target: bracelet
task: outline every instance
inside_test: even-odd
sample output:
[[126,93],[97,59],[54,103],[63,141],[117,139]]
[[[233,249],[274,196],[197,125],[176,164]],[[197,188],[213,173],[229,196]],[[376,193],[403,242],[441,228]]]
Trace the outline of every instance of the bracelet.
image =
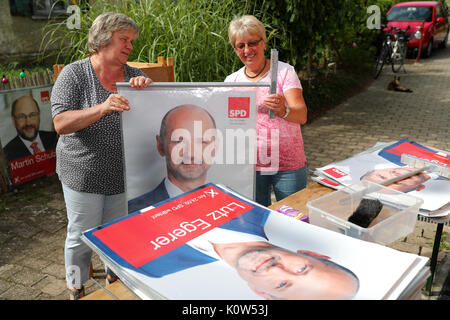
[[290,108],[287,106],[286,105],[286,109],[285,114],[280,118],[284,119],[288,116],[290,112]]

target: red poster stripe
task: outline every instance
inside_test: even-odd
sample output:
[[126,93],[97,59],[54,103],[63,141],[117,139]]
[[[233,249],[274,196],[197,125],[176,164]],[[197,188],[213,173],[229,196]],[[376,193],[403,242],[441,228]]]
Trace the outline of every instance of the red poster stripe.
[[203,234],[252,209],[254,207],[243,202],[212,186],[207,186],[177,199],[118,222],[94,232],[93,234],[113,251],[132,265],[137,268]]

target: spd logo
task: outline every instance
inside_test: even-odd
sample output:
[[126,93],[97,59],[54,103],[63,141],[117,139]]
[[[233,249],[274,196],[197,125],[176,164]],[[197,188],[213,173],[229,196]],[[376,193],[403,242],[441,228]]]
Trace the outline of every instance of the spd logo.
[[50,98],[49,91],[41,91],[40,93],[41,97],[41,101],[44,102],[49,102],[50,100]]
[[250,98],[248,97],[229,97],[228,100],[228,118],[249,118],[250,104]]

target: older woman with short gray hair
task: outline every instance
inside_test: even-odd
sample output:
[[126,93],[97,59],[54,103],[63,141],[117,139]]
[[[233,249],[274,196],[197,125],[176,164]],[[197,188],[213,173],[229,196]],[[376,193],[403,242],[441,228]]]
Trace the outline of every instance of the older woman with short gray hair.
[[135,31],[137,37],[139,33],[139,28],[137,24],[131,19],[127,16],[123,14],[116,14],[109,12],[101,15],[96,18],[93,23],[89,31],[88,46],[89,52],[93,53],[98,52],[101,47],[110,44],[112,34],[116,31],[129,29]]
[[[120,123],[120,113],[131,109],[128,100],[117,93],[116,82],[129,82],[131,86],[139,89],[148,85],[151,81],[140,69],[132,68],[126,64],[133,47],[133,41],[137,38],[139,31],[137,24],[124,14],[108,12],[100,15],[94,20],[89,32],[88,48],[91,53],[90,57],[71,63],[64,67],[53,86],[51,100],[53,121],[55,129],[60,135],[56,148],[57,158],[56,171],[61,182],[67,210],[68,222],[65,250],[66,279],[70,294],[70,299],[78,299],[84,295],[84,283],[89,279],[89,269],[92,253],[89,247],[80,238],[84,231],[126,215],[127,209],[123,174],[124,170]],[[108,272],[107,283],[116,279],[113,273]]]

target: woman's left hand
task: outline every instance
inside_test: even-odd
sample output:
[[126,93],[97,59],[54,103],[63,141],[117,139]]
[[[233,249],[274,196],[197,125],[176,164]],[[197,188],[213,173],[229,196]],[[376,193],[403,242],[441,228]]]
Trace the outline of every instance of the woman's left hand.
[[268,96],[267,96],[264,101],[264,105],[271,110],[273,110],[276,116],[281,117],[285,115],[286,111],[286,102],[284,97],[278,94],[273,94]]
[[135,88],[140,89],[147,87],[152,81],[152,79],[144,76],[138,76],[130,79],[129,82],[130,86]]

